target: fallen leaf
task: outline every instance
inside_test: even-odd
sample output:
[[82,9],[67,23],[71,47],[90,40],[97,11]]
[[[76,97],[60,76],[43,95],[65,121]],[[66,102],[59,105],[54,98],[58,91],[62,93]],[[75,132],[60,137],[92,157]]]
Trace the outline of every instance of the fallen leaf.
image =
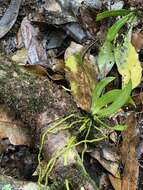
[[94,60],[93,56],[89,56],[89,58],[85,57],[84,61],[82,62],[81,56],[81,52],[83,48],[82,46],[73,42],[72,42],[69,48],[66,50],[65,55],[65,72],[67,80],[70,82],[71,90],[72,96],[73,94],[74,99],[79,107],[83,109],[83,110],[90,111],[91,103],[91,97],[92,91],[94,88],[97,82],[97,75],[95,67],[95,63],[93,63],[95,59]]
[[[92,157],[98,161],[104,168],[114,176],[117,178],[120,178],[119,165],[119,161],[115,156],[113,161],[109,160],[108,161],[106,157],[106,159],[104,158],[103,157],[99,150],[94,150],[93,152],[89,153],[91,157]],[[113,157],[112,155],[113,153],[111,154],[111,158]]]
[[29,129],[24,128],[23,123],[15,119],[15,115],[4,105],[0,105],[0,139],[8,138],[11,144],[16,145],[30,145],[31,143],[30,131],[27,130]]
[[32,25],[29,20],[25,17],[22,22],[21,25],[19,34],[18,38],[19,37],[18,41],[20,45],[23,42],[26,49],[28,53],[28,60],[29,64],[34,64],[42,61],[46,61],[47,59],[46,51],[43,46],[41,42],[39,40],[39,33]]
[[[48,68],[46,70],[46,65],[45,67],[44,62],[40,62],[44,64],[42,65],[38,64],[30,65],[26,64],[28,65],[21,65],[25,70],[31,73],[41,76],[46,76],[53,80],[54,81],[64,80],[65,79],[62,73],[62,69],[62,67],[60,71],[61,71],[61,73],[59,72],[55,73],[57,72],[51,74],[52,73],[48,72],[48,69],[51,71],[50,68]],[[58,68],[59,70],[60,68],[60,65],[57,65],[57,67],[55,65],[55,70],[57,69],[58,72]],[[54,70],[52,71],[54,72]]]
[[48,76],[48,72],[47,72],[46,68],[45,68],[42,66],[38,64],[34,65],[22,65],[23,68],[27,70],[27,71],[40,76]]

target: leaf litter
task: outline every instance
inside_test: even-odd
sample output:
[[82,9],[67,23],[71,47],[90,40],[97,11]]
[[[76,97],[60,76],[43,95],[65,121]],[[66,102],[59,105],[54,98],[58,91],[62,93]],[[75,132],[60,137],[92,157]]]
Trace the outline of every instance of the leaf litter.
[[[136,112],[137,108],[142,105],[141,97],[142,95],[142,59],[143,40],[142,29],[137,27],[141,25],[138,21],[140,13],[136,15],[140,1],[134,3],[131,1],[124,1],[119,9],[119,4],[112,6],[104,2],[85,1],[84,3],[76,0],[72,1],[47,1],[38,4],[33,15],[23,13],[22,19],[17,18],[21,1],[19,1],[17,10],[9,8],[0,21],[0,38],[5,37],[7,33],[9,34],[16,21],[20,19],[20,25],[18,25],[17,40],[16,48],[18,50],[11,54],[12,60],[27,70],[37,75],[48,77],[62,87],[71,94],[79,109],[83,111],[91,118],[96,127],[87,138],[96,138],[96,133],[100,130],[109,137],[104,139],[103,144],[98,143],[91,146],[87,143],[86,151],[89,156],[88,161],[94,158],[102,168],[106,174],[108,181],[110,181],[114,190],[127,189],[134,190],[141,187],[138,183],[139,173],[139,167],[138,158],[136,152],[139,142],[139,138],[137,132],[137,121],[132,111]],[[0,121],[0,139],[9,139],[10,143],[16,145],[26,145],[30,146],[30,138],[27,134],[27,130],[23,128],[22,124],[16,123],[8,118],[8,121]],[[98,97],[94,97],[93,94],[100,81],[105,80],[107,83],[108,77],[114,68],[121,76],[115,79],[119,81],[120,86],[114,86],[113,81],[111,84],[111,92],[105,84]],[[9,23],[5,29],[3,20],[6,21],[6,14],[15,16],[8,17]],[[116,132],[116,139],[111,143],[110,134]],[[136,104],[136,108],[128,104],[133,97]],[[120,112],[123,112],[125,122],[119,121],[121,117]],[[94,46],[87,46],[89,44],[95,41]],[[122,171],[119,169],[121,164],[123,167]],[[86,45],[88,51],[84,52]],[[132,18],[138,18],[135,22]],[[81,138],[86,137],[83,133]],[[49,31],[53,32],[49,36]],[[116,121],[116,126],[112,120]],[[25,5],[22,3],[21,8]],[[52,52],[51,57],[48,56]],[[132,23],[132,28],[129,24]],[[140,8],[142,11],[142,4]]]

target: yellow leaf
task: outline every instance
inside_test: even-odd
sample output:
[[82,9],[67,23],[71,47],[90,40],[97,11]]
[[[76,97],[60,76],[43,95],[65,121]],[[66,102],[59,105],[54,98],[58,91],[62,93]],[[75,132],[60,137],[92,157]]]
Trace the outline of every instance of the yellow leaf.
[[132,84],[132,88],[134,88],[138,86],[140,84],[142,75],[142,70],[141,65],[138,59],[138,56],[133,45],[131,43],[128,37],[126,37],[123,45],[119,45],[116,49],[115,47],[115,58],[119,73],[122,75],[122,83],[123,87],[128,83],[131,78]]

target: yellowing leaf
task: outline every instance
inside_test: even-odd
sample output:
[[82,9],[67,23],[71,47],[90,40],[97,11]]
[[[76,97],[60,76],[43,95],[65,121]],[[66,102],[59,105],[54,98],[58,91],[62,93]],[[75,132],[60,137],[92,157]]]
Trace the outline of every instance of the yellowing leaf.
[[72,70],[72,72],[76,73],[77,71],[77,61],[78,57],[74,55],[72,55],[67,59],[66,60],[66,66]]
[[96,71],[93,57],[90,55],[88,59],[86,55],[84,61],[82,62],[81,56],[82,46],[73,42],[72,42],[70,46],[71,47],[68,47],[65,53],[65,71],[66,79],[69,81],[71,89],[71,94],[73,95],[74,99],[78,106],[84,110],[89,111],[90,111],[91,104],[91,100],[92,90],[94,89],[95,85],[97,82],[97,75]]
[[129,38],[130,37],[126,36],[123,44],[122,45],[118,45],[115,49],[115,58],[119,73],[122,75],[122,85],[124,86],[129,82],[130,78],[132,82],[132,88],[134,88],[138,86],[141,80],[142,74],[142,70],[141,65],[138,59],[138,56],[135,50],[135,49],[131,43]]

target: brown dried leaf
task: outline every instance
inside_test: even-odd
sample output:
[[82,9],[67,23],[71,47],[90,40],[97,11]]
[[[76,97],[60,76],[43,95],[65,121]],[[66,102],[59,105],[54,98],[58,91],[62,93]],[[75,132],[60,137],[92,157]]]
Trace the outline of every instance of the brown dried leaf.
[[38,64],[34,65],[22,65],[24,68],[25,69],[29,72],[40,76],[47,76],[54,81],[64,80],[64,76],[60,73],[57,73],[49,74],[48,70],[43,66]]
[[138,177],[139,169],[139,165],[137,159],[136,150],[136,146],[137,146],[139,142],[139,138],[137,134],[136,133],[136,128],[137,124],[136,119],[134,113],[132,113],[128,116],[127,123],[128,127],[126,131],[123,132],[123,140],[122,145],[120,151],[121,151],[121,155],[122,163],[124,166],[123,176],[122,180],[121,189],[124,190],[128,189],[131,190],[136,190],[137,188]]
[[112,185],[114,189],[115,190],[121,190],[121,179],[115,177],[110,174],[108,176]]
[[48,74],[47,70],[45,70],[47,69],[42,66],[38,64],[35,65],[22,65],[24,68],[25,69],[28,71],[37,75],[43,76],[47,76]]
[[26,128],[24,128],[23,124],[19,121],[15,119],[15,115],[4,105],[0,105],[0,139],[7,138],[8,138],[11,144],[18,145],[30,145],[31,142],[30,133]]

